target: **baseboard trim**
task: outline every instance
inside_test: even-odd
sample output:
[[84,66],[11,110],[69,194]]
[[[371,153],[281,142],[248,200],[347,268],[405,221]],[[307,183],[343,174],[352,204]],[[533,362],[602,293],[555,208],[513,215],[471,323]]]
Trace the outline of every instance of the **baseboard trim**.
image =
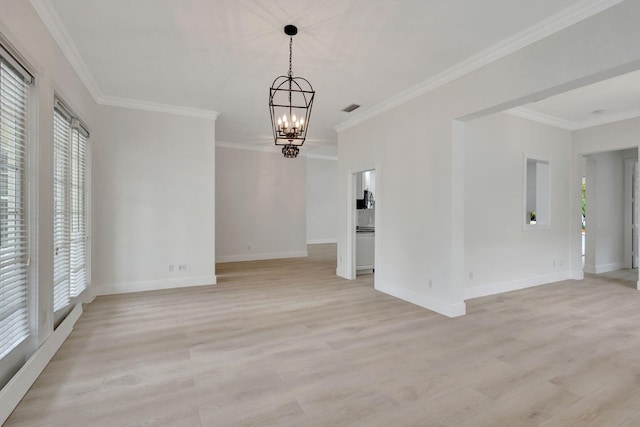
[[404,288],[383,283],[376,279],[375,289],[381,292],[421,307],[451,318],[466,315],[466,305],[463,301],[456,303],[450,303]]
[[571,272],[571,279],[576,280],[583,280],[584,278],[584,272],[580,270],[576,271],[575,270]]
[[330,238],[328,239],[311,239],[307,241],[307,244],[326,244],[337,243],[337,238]]
[[109,284],[104,284],[96,287],[96,295],[107,295],[128,293],[178,288],[198,286],[215,285],[217,282],[217,278],[214,274],[213,276],[199,276],[170,279],[153,280],[136,282],[128,282]]
[[574,275],[569,271],[554,273],[516,280],[502,282],[486,285],[474,287],[468,287],[463,290],[464,300],[498,294],[527,288],[537,286],[573,279]]
[[305,251],[282,252],[272,253],[260,253],[252,254],[232,255],[222,256],[216,257],[216,263],[235,262],[252,261],[274,259],[292,258],[307,257],[309,253],[305,250]]
[[622,263],[612,263],[608,264],[605,264],[593,266],[594,265],[584,265],[584,272],[591,274],[598,274],[605,273],[622,269]]
[[19,403],[73,330],[74,325],[82,314],[82,304],[77,304],[65,319],[27,361],[24,365],[5,386],[0,392],[0,425],[4,424]]

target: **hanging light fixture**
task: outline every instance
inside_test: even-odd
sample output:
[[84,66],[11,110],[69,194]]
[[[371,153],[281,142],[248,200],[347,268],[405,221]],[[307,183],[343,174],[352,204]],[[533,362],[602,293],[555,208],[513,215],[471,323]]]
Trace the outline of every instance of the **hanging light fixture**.
[[289,50],[289,70],[287,76],[280,76],[275,79],[270,88],[269,104],[271,117],[271,122],[276,146],[282,146],[282,153],[287,158],[295,158],[299,153],[299,147],[303,145],[306,138],[307,130],[315,92],[309,82],[301,77],[293,77],[292,70],[292,50],[293,36],[297,34],[297,28],[293,25],[286,25],[283,32],[290,37]]

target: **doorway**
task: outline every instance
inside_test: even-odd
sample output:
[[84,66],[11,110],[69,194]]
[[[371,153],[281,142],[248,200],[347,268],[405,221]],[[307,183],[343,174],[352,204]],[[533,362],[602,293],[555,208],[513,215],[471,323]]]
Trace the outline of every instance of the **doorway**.
[[353,281],[358,276],[371,275],[375,278],[376,266],[379,262],[380,256],[379,246],[380,202],[380,168],[376,163],[375,167],[365,165],[361,168],[349,171],[348,196],[349,200],[348,219],[348,233],[345,269],[343,277]]
[[584,250],[584,272],[615,278],[634,286],[638,284],[638,215],[637,211],[638,149],[634,148],[585,155],[585,171],[582,183],[583,201],[582,205],[583,225],[585,239]]
[[355,224],[355,263],[356,275],[363,274],[373,274],[375,271],[375,227],[376,182],[376,173],[374,169],[356,173],[354,177],[356,213]]

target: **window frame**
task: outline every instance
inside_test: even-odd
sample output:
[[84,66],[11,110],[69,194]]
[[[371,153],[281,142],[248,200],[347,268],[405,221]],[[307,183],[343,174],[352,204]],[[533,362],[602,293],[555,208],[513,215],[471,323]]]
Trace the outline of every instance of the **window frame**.
[[[73,305],[86,293],[90,286],[90,248],[89,241],[90,219],[90,133],[86,125],[80,120],[56,93],[53,113],[54,127],[53,174],[54,178],[53,189],[53,225],[54,287],[54,319],[56,323],[62,319]],[[81,136],[84,140],[83,171],[84,169],[83,185],[84,189],[83,198],[82,216],[84,225],[84,236],[82,240],[84,244],[84,265],[82,269],[84,278],[84,288],[78,290],[74,285],[76,276],[73,267],[73,223],[74,215],[73,211],[74,201],[74,163],[76,159],[73,151],[75,142],[80,146]],[[66,209],[63,220],[67,225],[64,243],[66,247],[60,248],[56,239],[57,222],[58,218],[56,193],[57,189],[57,184],[56,180],[58,172],[57,166],[58,154],[57,150],[59,142],[65,144],[67,158],[66,159],[67,166],[64,178],[64,205]],[[56,304],[56,294],[60,294],[61,290],[56,288],[56,281],[55,277],[56,269],[56,259],[61,249],[67,252],[66,262],[65,293],[64,305]],[[65,141],[55,141],[56,114],[63,118],[68,131]]]
[[[34,141],[36,118],[35,110],[36,98],[36,82],[35,75],[4,37],[0,36],[0,58],[6,73],[10,73],[10,77],[15,81],[21,81],[24,91],[18,96],[24,96],[24,104],[19,121],[23,121],[22,130],[25,136],[21,142],[22,157],[19,168],[14,171],[19,176],[14,184],[19,188],[22,212],[20,219],[14,220],[16,226],[24,227],[22,241],[22,245],[16,248],[24,250],[24,254],[21,258],[24,264],[24,281],[18,288],[18,292],[24,292],[24,301],[20,302],[20,310],[24,310],[21,328],[12,332],[17,338],[0,348],[0,387],[6,382],[2,377],[10,371],[26,348],[34,343],[34,339],[37,335],[37,269],[33,267],[37,245],[37,209],[32,208],[37,205],[37,192],[38,174],[36,148]],[[12,335],[10,334],[5,337],[0,337],[0,342]],[[7,189],[10,180],[7,173]],[[14,156],[18,154],[14,150]],[[7,160],[7,171],[9,165]]]

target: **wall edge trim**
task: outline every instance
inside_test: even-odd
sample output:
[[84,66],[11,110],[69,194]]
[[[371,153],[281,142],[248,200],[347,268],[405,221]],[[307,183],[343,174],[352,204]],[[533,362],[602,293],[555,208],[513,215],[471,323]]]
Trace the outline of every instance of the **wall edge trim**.
[[466,314],[466,305],[464,301],[450,303],[398,286],[390,285],[379,280],[376,280],[375,289],[380,292],[413,304],[445,316],[452,318],[462,316]]
[[123,282],[100,285],[96,287],[96,296],[141,292],[189,287],[214,285],[217,284],[217,276],[213,275],[211,276],[195,276],[172,279],[163,279],[143,281],[133,282]]
[[260,253],[248,254],[230,255],[220,256],[216,257],[216,263],[237,262],[265,260],[273,259],[294,258],[307,257],[309,252],[305,251],[278,252],[270,253]]
[[573,279],[574,275],[571,271],[567,270],[562,272],[546,274],[532,277],[501,282],[486,285],[470,287],[464,287],[463,294],[465,300],[504,293],[528,288],[537,286],[550,284],[567,280]]

